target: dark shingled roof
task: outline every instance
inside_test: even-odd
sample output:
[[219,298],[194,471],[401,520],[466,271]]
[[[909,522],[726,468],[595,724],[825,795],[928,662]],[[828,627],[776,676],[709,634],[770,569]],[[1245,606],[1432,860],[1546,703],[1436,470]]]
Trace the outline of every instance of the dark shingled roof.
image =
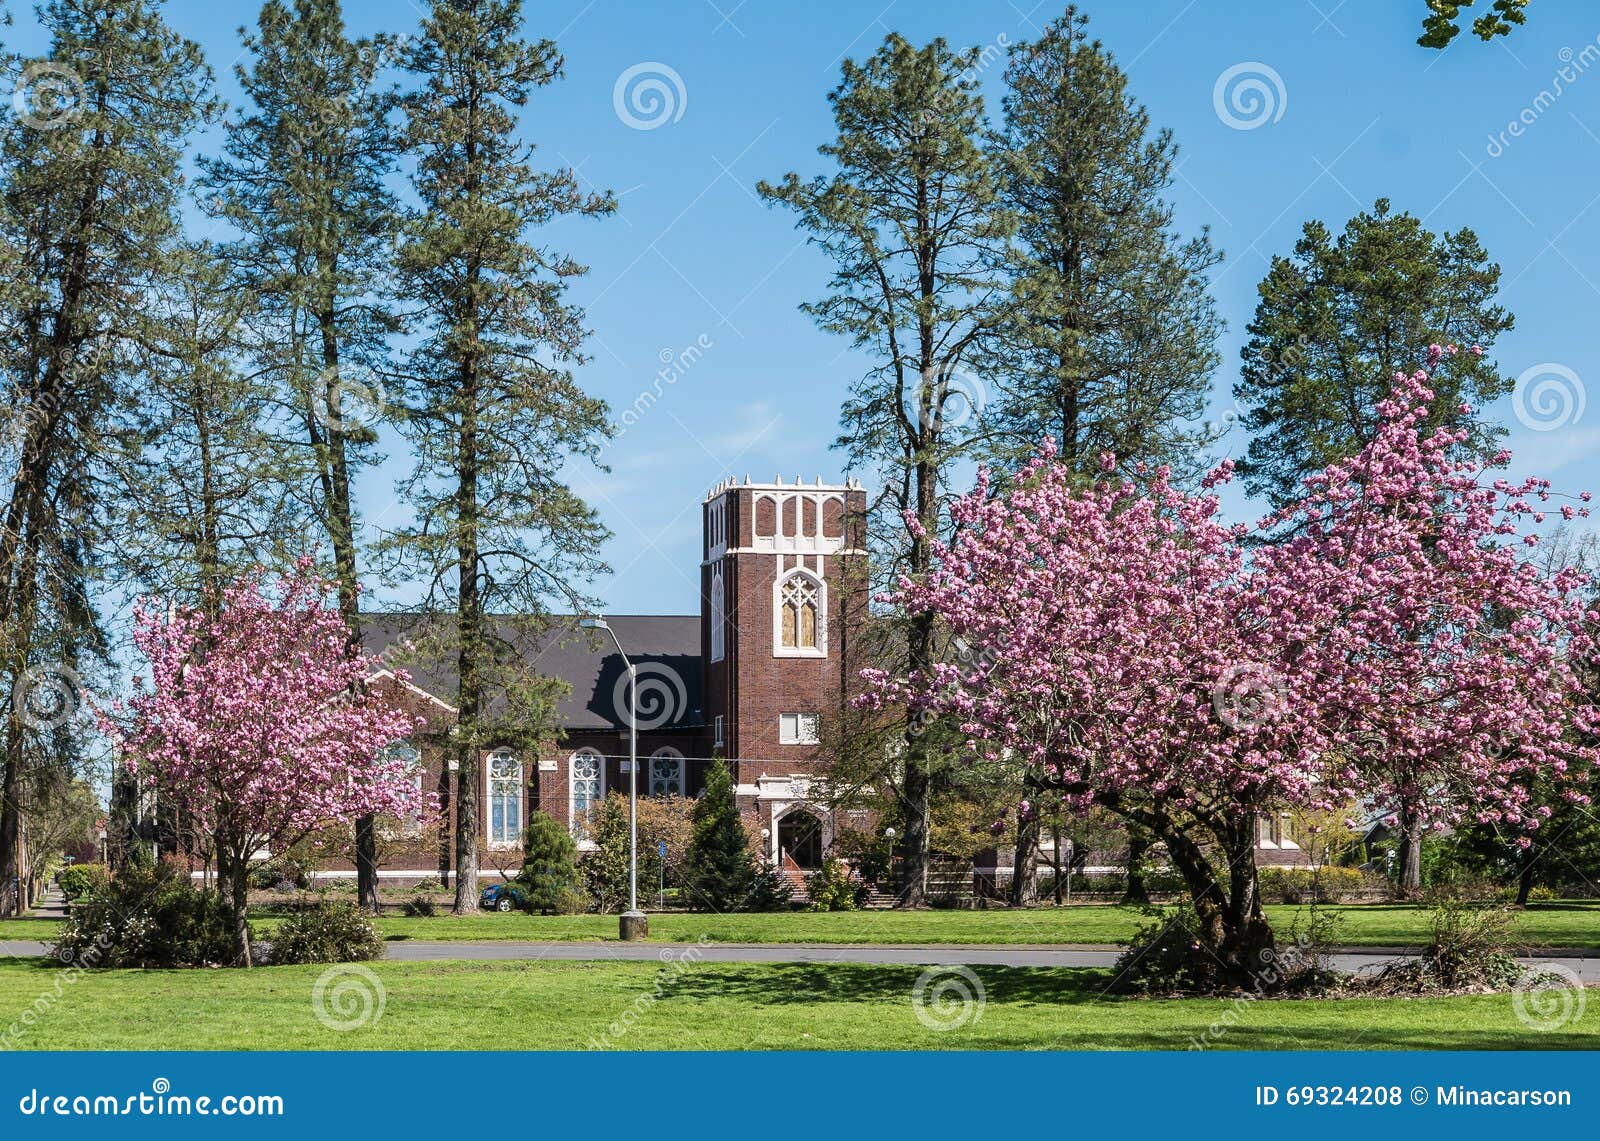
[[[543,631],[514,616],[494,616],[488,619],[495,634],[511,645],[534,672],[566,681],[572,689],[557,708],[562,727],[570,730],[623,728],[627,694],[622,661],[605,632],[581,630],[574,616],[555,616]],[[649,616],[607,616],[608,621],[639,672],[640,730],[689,728],[704,725],[701,685],[701,621],[699,616]],[[374,612],[362,616],[363,643],[368,653],[382,657],[386,663],[407,672],[413,684],[448,703],[455,703],[457,678],[454,649],[425,661],[406,649],[408,642],[425,643],[429,630],[451,629],[450,616]],[[487,711],[492,717],[499,703],[492,697]]]

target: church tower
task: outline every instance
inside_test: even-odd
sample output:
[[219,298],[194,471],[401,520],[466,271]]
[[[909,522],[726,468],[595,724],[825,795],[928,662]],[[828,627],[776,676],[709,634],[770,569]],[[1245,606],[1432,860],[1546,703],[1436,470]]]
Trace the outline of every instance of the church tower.
[[822,746],[845,698],[856,690],[855,636],[866,613],[864,492],[857,483],[742,483],[728,482],[713,488],[703,504],[702,616],[705,710],[714,751],[733,763],[741,809],[762,829],[769,856],[809,868],[834,831],[825,811],[807,802],[824,761]]

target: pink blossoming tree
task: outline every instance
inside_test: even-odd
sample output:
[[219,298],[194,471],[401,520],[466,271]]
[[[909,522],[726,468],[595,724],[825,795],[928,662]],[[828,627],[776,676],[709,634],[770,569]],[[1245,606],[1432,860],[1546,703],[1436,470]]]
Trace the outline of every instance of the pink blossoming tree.
[[1326,810],[1353,800],[1402,805],[1430,824],[1493,819],[1535,830],[1543,817],[1528,805],[1534,775],[1558,781],[1576,760],[1595,760],[1596,711],[1584,700],[1581,673],[1594,655],[1581,573],[1540,571],[1516,556],[1552,496],[1547,482],[1493,479],[1489,466],[1458,457],[1460,435],[1423,429],[1432,395],[1421,372],[1398,376],[1371,446],[1309,481],[1303,500],[1250,527],[1221,522],[1215,488],[1231,477],[1226,461],[1194,496],[1173,488],[1165,472],[1143,472],[1138,483],[1118,479],[1110,456],[1098,483],[1083,488],[1046,445],[1005,494],[993,494],[986,478],[951,511],[957,534],[924,581],[904,580],[889,599],[911,613],[932,615],[967,646],[963,658],[902,679],[867,670],[864,706],[899,702],[960,724],[974,763],[1021,763],[1040,786],[1060,790],[1079,807],[1097,803],[1158,835],[1189,889],[1199,923],[1193,943],[1227,982],[1245,982],[1274,945],[1258,891],[1254,852],[1258,816],[1290,809]]
[[149,677],[137,679],[135,695],[103,712],[100,720],[128,771],[186,817],[214,842],[220,888],[236,919],[241,963],[251,965],[251,951],[245,913],[250,859],[260,851],[279,851],[320,827],[369,814],[419,818],[431,811],[403,758],[385,748],[415,731],[417,722],[364,684],[381,666],[350,647],[339,612],[326,604],[333,586],[317,577],[308,558],[300,560],[292,574],[269,588],[259,573],[223,588],[214,619],[199,610],[172,611],[145,599],[137,606],[134,643],[148,664]]

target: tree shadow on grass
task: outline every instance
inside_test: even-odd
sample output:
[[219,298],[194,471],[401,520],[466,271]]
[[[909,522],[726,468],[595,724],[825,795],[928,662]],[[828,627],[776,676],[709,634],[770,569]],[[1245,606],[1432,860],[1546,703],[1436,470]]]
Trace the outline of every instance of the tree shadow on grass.
[[1312,1027],[1238,1029],[1213,1040],[1205,1039],[1206,1025],[1175,1027],[1168,1029],[1092,1030],[1084,1034],[1065,1029],[1048,1048],[1064,1050],[1116,1049],[1169,1051],[1199,1049],[1229,1051],[1329,1052],[1434,1051],[1557,1051],[1594,1050],[1597,1041],[1593,1035],[1566,1034],[1532,1035],[1515,1026],[1511,1029],[1438,1030],[1430,1029],[1373,1031],[1364,1033],[1359,1022],[1334,1024]]
[[1523,909],[1525,913],[1558,912],[1585,912],[1593,914],[1600,914],[1600,902],[1592,901],[1558,901],[1554,902],[1531,902]]
[[[1193,1049],[1307,1051],[1392,1050],[1591,1050],[1600,1045],[1600,1024],[1579,1022],[1550,1033],[1531,1032],[1519,1024],[1509,1009],[1462,1012],[1462,1020],[1489,1024],[1449,1028],[1407,1018],[1403,1000],[1384,1000],[1382,1010],[1394,1015],[1395,1026],[1374,1026],[1372,1003],[1361,1000],[1270,1000],[1241,1006],[1231,999],[1139,999],[1105,995],[1111,971],[1082,968],[1016,968],[985,966],[969,968],[983,984],[987,1012],[952,1034],[914,1032],[911,1041],[889,1039],[909,1049],[1186,1050]],[[707,964],[664,981],[661,996],[666,1002],[722,999],[761,1007],[851,1003],[910,1007],[913,987],[926,970],[934,986],[960,967],[806,963],[801,964]],[[1020,1026],[1001,1012],[1029,1008],[1028,1020]]]
[[688,970],[663,984],[663,996],[692,1000],[719,997],[766,1005],[810,1004],[832,1002],[875,1002],[907,1000],[922,974],[929,973],[930,985],[959,971],[972,971],[981,981],[990,1000],[1024,1004],[1043,1003],[1058,1005],[1097,1001],[1110,977],[1107,971],[1089,968],[1017,968],[993,966],[968,967],[834,963],[752,964],[715,964],[715,969]]

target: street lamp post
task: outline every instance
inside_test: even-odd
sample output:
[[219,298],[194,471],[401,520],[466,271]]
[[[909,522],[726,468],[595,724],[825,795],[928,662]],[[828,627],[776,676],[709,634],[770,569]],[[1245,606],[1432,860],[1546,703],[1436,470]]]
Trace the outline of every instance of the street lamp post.
[[629,908],[619,918],[619,938],[624,941],[644,939],[648,934],[648,918],[637,906],[637,817],[638,751],[637,682],[637,670],[624,650],[615,632],[602,616],[580,619],[580,628],[607,631],[623,661],[629,681],[629,709],[628,716],[630,749],[629,774]]

